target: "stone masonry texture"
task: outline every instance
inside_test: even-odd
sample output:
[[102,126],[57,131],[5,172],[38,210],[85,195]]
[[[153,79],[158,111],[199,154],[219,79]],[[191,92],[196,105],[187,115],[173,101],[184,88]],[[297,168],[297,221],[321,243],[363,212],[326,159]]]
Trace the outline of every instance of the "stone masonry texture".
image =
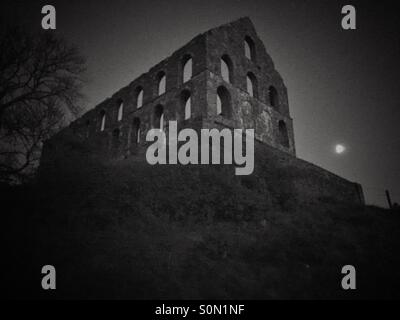
[[[89,146],[93,151],[111,158],[144,157],[144,150],[149,143],[145,140],[148,130],[159,126],[162,118],[164,128],[168,128],[168,121],[174,120],[178,121],[178,129],[189,127],[198,130],[202,128],[221,128],[254,129],[257,143],[267,146],[266,152],[273,154],[290,166],[305,167],[313,172],[309,177],[310,181],[294,181],[298,193],[303,195],[319,193],[325,194],[327,190],[335,191],[330,194],[337,194],[338,200],[363,204],[361,185],[350,182],[327,171],[297,158],[294,138],[293,123],[289,110],[287,89],[280,75],[276,70],[273,63],[249,18],[246,17],[210,30],[197,36],[170,56],[159,63],[86,113],[50,139],[44,145],[41,163],[41,170],[52,163],[54,150],[61,147],[64,136],[71,135]],[[190,60],[192,64],[190,80],[184,81],[184,66]],[[190,96],[190,118],[185,120],[185,106]],[[165,76],[165,92],[159,94],[160,79]],[[229,79],[224,78],[221,61],[225,63],[229,72]],[[222,102],[222,113],[218,112],[218,100]],[[138,104],[138,98],[142,91],[142,105]],[[122,104],[122,119],[117,118]],[[252,85],[252,94],[249,93],[249,78]],[[324,185],[319,185],[322,180]]]

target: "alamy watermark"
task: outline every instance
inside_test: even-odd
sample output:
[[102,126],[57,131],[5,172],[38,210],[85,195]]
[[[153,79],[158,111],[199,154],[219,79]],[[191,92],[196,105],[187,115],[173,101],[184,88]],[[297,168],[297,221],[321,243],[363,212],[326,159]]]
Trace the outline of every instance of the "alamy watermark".
[[46,265],[42,267],[41,272],[44,275],[41,282],[42,288],[45,290],[50,290],[48,289],[55,290],[56,288],[56,270],[54,266],[50,265]]
[[355,290],[356,288],[356,270],[354,266],[352,265],[346,265],[342,267],[341,273],[345,275],[342,279],[341,284],[342,288],[345,290]]
[[[152,129],[147,132],[146,141],[155,142],[148,147],[146,154],[146,159],[149,164],[180,164],[184,165],[189,164],[221,164],[221,150],[223,154],[223,164],[236,164],[235,175],[250,175],[254,169],[254,129],[231,129],[225,128],[221,130],[215,129],[200,129],[200,138],[196,130],[189,128],[182,129],[178,134],[177,127],[177,121],[169,121],[168,134],[163,130],[159,129]],[[223,138],[223,147],[220,145]],[[243,148],[245,152],[243,155]]]
[[[356,30],[356,8],[352,5],[346,5],[342,7],[341,12],[344,16],[342,18],[341,23],[341,27],[345,30]],[[56,8],[52,5],[46,5],[42,7],[41,13],[45,16],[42,17],[41,25],[44,30],[56,30]]]

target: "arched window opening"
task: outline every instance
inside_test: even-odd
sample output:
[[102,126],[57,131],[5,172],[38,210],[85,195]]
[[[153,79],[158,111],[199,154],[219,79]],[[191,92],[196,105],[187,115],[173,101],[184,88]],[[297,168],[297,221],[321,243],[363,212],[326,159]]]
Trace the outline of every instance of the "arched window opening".
[[247,91],[251,97],[256,97],[257,99],[257,80],[254,74],[250,72],[247,75],[246,79],[247,85]]
[[161,95],[165,93],[166,91],[166,76],[164,72],[160,72],[158,76],[158,95]]
[[136,91],[137,92],[136,101],[136,105],[137,109],[141,108],[143,104],[143,90],[140,86]]
[[184,119],[187,120],[191,118],[191,95],[189,91],[187,90],[186,90],[182,92],[181,97],[181,103],[184,108]]
[[223,55],[221,58],[221,75],[224,81],[229,82],[227,83],[232,83],[232,73],[233,65],[231,60],[228,55]]
[[85,123],[85,134],[86,138],[89,138],[90,132],[90,122],[88,119]]
[[246,77],[247,85],[247,91],[252,98],[253,96],[253,84],[249,76]]
[[119,107],[118,105],[118,108],[117,121],[121,121],[123,117],[123,102],[124,101],[120,100],[118,102]]
[[270,105],[273,107],[278,107],[279,105],[279,98],[278,93],[275,87],[271,86],[270,86],[268,90],[269,100]]
[[189,97],[186,102],[185,105],[185,120],[187,120],[191,118],[191,97]]
[[136,117],[133,119],[132,130],[132,134],[131,138],[132,142],[136,145],[140,143],[140,119]]
[[285,122],[282,120],[280,120],[278,124],[279,130],[279,141],[281,145],[287,148],[289,148],[289,140],[287,128]]
[[222,86],[217,88],[217,114],[229,118],[231,117],[231,101],[229,91],[224,87]]
[[106,118],[106,114],[104,110],[103,109],[100,113],[100,117],[101,121],[100,131],[104,131],[105,130]]
[[217,93],[217,115],[221,115],[222,113],[222,102],[220,97]]
[[245,56],[250,60],[255,61],[255,46],[253,41],[250,37],[246,36],[245,39],[244,43],[245,49]]
[[192,78],[192,58],[189,56],[185,56],[184,60],[183,61],[183,83],[187,82],[188,81]]
[[117,129],[114,129],[112,133],[112,145],[114,149],[119,147],[120,141],[120,131],[117,127]]
[[157,106],[156,107],[154,113],[153,127],[158,129],[163,130],[164,124],[164,113],[163,106],[159,105]]

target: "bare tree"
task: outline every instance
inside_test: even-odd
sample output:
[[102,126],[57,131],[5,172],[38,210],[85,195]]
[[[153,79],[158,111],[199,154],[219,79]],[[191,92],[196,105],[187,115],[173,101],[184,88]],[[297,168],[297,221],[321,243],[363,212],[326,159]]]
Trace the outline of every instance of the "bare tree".
[[9,183],[22,180],[31,175],[38,162],[43,141],[47,139],[65,123],[66,117],[73,117],[78,115],[81,110],[78,106],[85,67],[85,61],[76,48],[69,45],[62,39],[49,32],[33,34],[18,28],[11,28],[0,33],[0,181]]

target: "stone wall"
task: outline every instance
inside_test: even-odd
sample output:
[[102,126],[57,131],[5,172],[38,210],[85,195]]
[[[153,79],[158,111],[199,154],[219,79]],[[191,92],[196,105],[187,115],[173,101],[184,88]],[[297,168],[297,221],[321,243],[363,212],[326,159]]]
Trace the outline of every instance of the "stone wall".
[[[134,123],[140,122],[140,143],[145,143],[146,132],[155,126],[155,110],[161,105],[164,113],[164,126],[168,125],[168,120],[177,120],[182,126],[190,126],[191,122],[203,121],[205,127],[209,120],[225,123],[228,127],[243,128],[254,128],[257,138],[268,144],[295,155],[295,148],[292,119],[290,118],[286,88],[263,44],[257,35],[249,18],[243,18],[234,22],[211,30],[194,38],[194,39],[120,90],[75,121],[66,130],[70,130],[92,145],[97,145],[99,150],[108,154],[126,156],[135,150],[137,138],[133,136]],[[230,95],[230,115],[218,115],[216,108],[218,87],[224,87]],[[232,61],[230,82],[225,81],[221,74],[221,59],[223,55]],[[184,104],[181,97],[186,92],[190,93],[192,114],[190,120],[184,120]],[[183,83],[183,65],[190,57],[192,61],[192,79]],[[253,44],[254,59],[246,58],[244,51],[244,39],[250,39]],[[250,97],[246,87],[246,77],[250,71],[254,76],[254,95]],[[288,138],[287,145],[281,143],[279,121],[284,121]],[[158,95],[158,84],[161,74],[166,74],[166,90],[164,94]],[[269,97],[269,89],[271,85],[277,90],[278,104],[272,107]],[[143,90],[143,105],[137,108],[137,100],[140,90]],[[123,103],[123,116],[121,121],[117,120],[119,106]],[[105,129],[101,130],[102,115],[105,115]]]
[[[148,131],[157,126],[158,117],[162,109],[163,119],[163,127],[167,128],[169,120],[178,120],[178,128],[189,127],[197,129],[206,128],[251,128],[255,130],[256,139],[272,150],[265,154],[271,154],[288,169],[296,168],[313,176],[301,178],[299,173],[294,181],[298,192],[305,197],[325,194],[335,196],[343,200],[348,196],[355,201],[355,188],[353,184],[322,169],[296,158],[293,124],[289,111],[287,90],[281,77],[275,69],[272,59],[267,53],[264,45],[257,35],[253,25],[248,18],[243,18],[211,30],[196,37],[184,46],[105,100],[46,142],[43,150],[42,163],[50,164],[53,152],[68,136],[68,141],[80,141],[75,145],[84,144],[90,152],[113,158],[125,158],[131,156],[144,157],[144,147],[149,144],[145,139]],[[192,77],[184,82],[183,75],[184,64],[190,59],[192,63]],[[189,93],[191,101],[191,119],[184,119],[185,98]],[[162,75],[166,76],[165,93],[159,94],[158,89],[159,81]],[[222,59],[226,63],[229,76],[223,74],[221,63]],[[142,105],[138,106],[138,96],[142,89],[143,95]],[[119,109],[123,105],[122,119],[118,119]],[[222,104],[225,109],[220,114],[218,109]],[[251,79],[253,93],[249,88],[249,79]],[[101,127],[105,116],[105,127]]]
[[270,170],[275,170],[283,174],[279,176],[278,181],[274,180],[269,182],[274,185],[279,184],[289,184],[293,187],[292,194],[296,201],[300,203],[332,201],[346,203],[356,205],[364,205],[365,203],[363,192],[360,184],[347,180],[318,166],[304,160],[300,159],[280,150],[256,141],[255,154],[255,163],[257,168],[268,166]]

